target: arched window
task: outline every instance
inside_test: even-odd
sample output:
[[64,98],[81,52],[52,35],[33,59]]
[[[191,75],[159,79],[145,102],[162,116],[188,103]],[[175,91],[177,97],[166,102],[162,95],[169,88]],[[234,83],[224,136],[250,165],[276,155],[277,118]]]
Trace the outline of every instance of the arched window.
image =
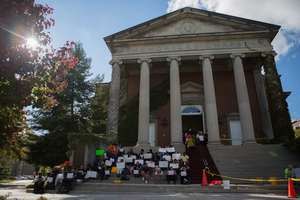
[[195,107],[188,107],[184,109],[183,108],[182,113],[197,113],[198,114],[202,112],[197,108]]

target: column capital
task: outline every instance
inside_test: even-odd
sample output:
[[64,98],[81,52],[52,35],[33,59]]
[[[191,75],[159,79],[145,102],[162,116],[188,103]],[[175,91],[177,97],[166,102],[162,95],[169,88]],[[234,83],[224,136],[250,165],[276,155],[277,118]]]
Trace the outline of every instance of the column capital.
[[270,54],[274,56],[274,57],[278,54],[274,51],[268,51],[266,52],[262,52],[261,55],[262,57],[266,57],[267,54]]
[[215,59],[214,58],[214,56],[212,55],[201,55],[200,54],[199,59],[203,61],[205,58],[209,58],[211,60]]
[[136,61],[140,64],[145,61],[145,62],[150,63],[152,62],[152,59],[148,58],[140,58]]
[[232,53],[231,55],[230,53],[230,58],[234,58],[238,56],[242,58],[245,58],[245,54],[241,53]]
[[118,63],[120,65],[124,62],[121,60],[112,60],[109,62],[110,65],[114,65],[114,63]]
[[169,57],[168,56],[167,61],[170,62],[173,60],[177,60],[178,62],[181,61],[181,57],[177,56],[178,57]]
[[243,54],[230,54],[230,58],[232,58],[232,59],[238,56],[242,58],[245,58],[245,54],[241,53]]

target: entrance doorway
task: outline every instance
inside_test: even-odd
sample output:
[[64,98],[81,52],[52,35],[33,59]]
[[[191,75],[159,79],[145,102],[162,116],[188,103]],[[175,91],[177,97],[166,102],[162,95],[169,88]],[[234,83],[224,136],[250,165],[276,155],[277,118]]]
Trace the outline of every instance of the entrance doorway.
[[202,130],[203,132],[204,130],[203,131],[202,115],[183,115],[182,118],[182,126],[183,130],[189,130],[187,129],[191,128],[196,131]]
[[187,130],[190,128],[191,128],[195,131],[205,131],[204,118],[203,120],[204,114],[202,109],[202,105],[183,105],[185,106],[181,106],[182,124],[182,128],[183,130]]

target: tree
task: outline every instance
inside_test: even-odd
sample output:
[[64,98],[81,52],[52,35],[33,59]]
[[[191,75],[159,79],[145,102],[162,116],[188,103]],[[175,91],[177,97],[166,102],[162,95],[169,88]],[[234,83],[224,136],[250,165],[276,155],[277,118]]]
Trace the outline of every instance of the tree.
[[79,42],[72,48],[71,53],[75,55],[78,60],[77,64],[61,79],[69,84],[63,91],[55,93],[54,96],[58,103],[49,111],[40,110],[33,114],[34,121],[33,129],[40,131],[46,131],[46,134],[36,135],[31,134],[29,138],[30,142],[28,145],[27,161],[33,164],[46,166],[50,166],[61,163],[68,160],[67,152],[70,152],[74,146],[78,141],[84,141],[97,140],[88,134],[92,132],[90,129],[91,125],[90,102],[95,93],[96,87],[96,83],[87,79],[91,74],[89,71],[91,67],[91,58],[87,58],[82,44]]
[[91,118],[91,132],[98,135],[103,138],[105,138],[105,136],[108,112],[108,104],[110,85],[108,84],[102,83],[104,76],[99,76],[95,78],[94,83],[96,86],[96,92],[94,98],[92,98],[90,102]]
[[[67,85],[61,77],[67,74],[68,70],[75,65],[75,57],[70,54],[71,46],[74,44],[68,42],[61,48],[57,50],[49,46],[51,42],[50,33],[46,30],[54,25],[55,21],[46,17],[53,12],[53,8],[46,6],[36,5],[33,0],[2,0],[0,4],[0,143],[1,149],[14,155],[19,155],[21,150],[12,148],[13,143],[19,140],[19,136],[23,129],[22,123],[26,120],[25,116],[28,112],[23,109],[27,106],[32,106],[38,108],[48,109],[55,105],[56,101],[53,97],[53,93],[60,91]],[[27,44],[30,37],[37,42],[38,46],[34,47]]]
[[295,136],[296,138],[300,137],[300,129],[299,129],[295,131]]

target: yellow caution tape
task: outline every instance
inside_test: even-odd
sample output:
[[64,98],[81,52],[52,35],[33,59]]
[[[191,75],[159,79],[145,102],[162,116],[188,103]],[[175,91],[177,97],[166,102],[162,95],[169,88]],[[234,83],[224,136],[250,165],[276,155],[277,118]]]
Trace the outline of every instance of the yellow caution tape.
[[[255,140],[269,139],[275,138],[273,137],[267,137],[265,138],[255,138]],[[220,140],[244,140],[242,139],[232,139],[220,138]]]
[[[259,140],[268,139],[272,139],[275,137],[266,137],[264,138],[255,138],[255,140]],[[220,138],[220,140],[244,140],[242,139],[232,139]],[[209,138],[206,136],[204,136],[204,138]]]
[[[232,179],[237,180],[252,181],[256,181],[254,182],[261,181],[267,181],[271,182],[278,181],[288,181],[288,179],[284,179],[272,180],[256,179],[251,179],[237,178],[225,176],[211,173],[209,169],[209,167],[205,167],[205,169],[203,171],[211,175],[212,176],[218,176],[224,178]],[[300,179],[291,178],[292,181],[300,181]]]

